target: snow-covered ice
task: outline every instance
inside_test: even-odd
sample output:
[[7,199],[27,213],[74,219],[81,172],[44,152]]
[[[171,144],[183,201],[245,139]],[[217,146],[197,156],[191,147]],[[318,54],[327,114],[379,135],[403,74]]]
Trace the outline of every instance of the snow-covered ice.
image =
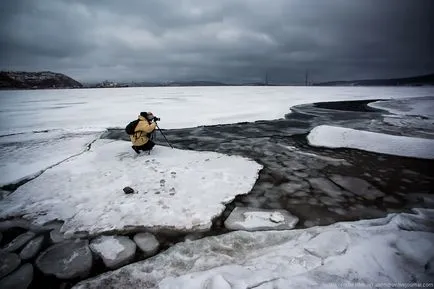
[[[117,127],[124,128],[126,124],[137,116],[140,111],[151,111],[161,118],[160,127],[165,128],[177,128],[194,127],[202,125],[224,124],[249,121],[279,119],[289,112],[291,106],[316,102],[328,101],[420,97],[428,95],[434,95],[433,87],[324,87],[271,87],[186,87],[146,88],[74,89],[68,90],[0,91],[0,107],[9,109],[0,111],[0,135],[21,132],[30,132],[36,130],[48,130],[60,128],[78,130],[103,130],[109,127]],[[23,121],[23,115],[32,120],[31,122]]]
[[399,115],[414,116],[423,116],[429,118],[434,118],[434,96],[429,96],[425,97],[421,97],[398,99],[379,101],[373,102],[368,104],[368,106],[379,109],[385,110],[391,113]]
[[313,255],[322,258],[327,258],[331,256],[335,256],[344,253],[347,249],[349,245],[349,238],[348,233],[343,230],[339,231],[335,230],[336,231],[326,231],[311,239],[304,245],[304,249]]
[[93,252],[101,258],[104,263],[108,268],[113,269],[118,268],[124,265],[129,263],[133,260],[136,250],[136,244],[126,236],[101,236],[91,241],[90,246],[89,246]]
[[282,210],[270,210],[254,208],[242,207],[236,207],[227,218],[224,223],[226,228],[233,230],[244,230],[248,231],[267,230],[279,230],[290,229],[294,228],[298,221],[298,217],[291,215],[288,211]]
[[434,159],[434,139],[428,139],[400,136],[391,135],[358,130],[347,128],[324,125],[320,125],[311,130],[311,131],[307,137],[309,144],[313,146],[335,148],[351,148],[385,154],[426,159]]
[[380,101],[369,103],[369,106],[387,111],[388,113],[384,115],[384,122],[390,125],[400,127],[407,129],[422,131],[424,135],[426,135],[431,138],[434,138],[434,96],[427,96],[425,97],[408,98],[400,99],[395,99],[384,101]]
[[86,147],[98,136],[98,132],[77,133],[73,133],[57,130],[57,131],[33,133],[26,133],[17,135],[0,137],[0,186],[19,182],[24,179],[33,177],[45,169],[58,163],[72,156],[85,151]]
[[357,288],[356,283],[361,289],[376,283],[382,289],[381,283],[402,283],[433,282],[432,275],[434,236],[434,210],[417,209],[412,213],[390,214],[386,218],[334,224],[329,226],[297,230],[252,232],[238,231],[226,234],[180,243],[154,257],[84,281],[76,285],[74,289],[111,288],[122,288],[126,286],[138,288],[182,289],[237,288],[274,288],[278,289],[299,288],[320,288],[328,286],[332,288]]
[[154,235],[148,232],[144,232],[146,233],[139,233],[134,236],[133,239],[136,244],[146,257],[154,255],[158,250],[160,245],[159,241],[158,241]]
[[108,236],[101,236],[91,241],[90,246],[91,250],[100,254],[105,258],[109,260],[114,260],[117,256],[120,253],[124,250],[124,246],[120,243],[119,238],[120,237]]
[[[92,144],[91,149],[56,166],[47,170],[37,178],[23,185],[0,202],[0,218],[23,215],[37,223],[44,223],[56,219],[65,221],[61,231],[71,234],[78,231],[87,231],[91,234],[97,234],[106,231],[126,229],[137,225],[150,228],[189,231],[210,229],[212,219],[223,211],[226,204],[233,200],[236,195],[248,193],[255,182],[262,166],[253,161],[240,157],[223,155],[218,153],[186,151],[157,146],[150,155],[144,154],[137,156],[132,150],[129,142],[121,141],[99,140]],[[127,195],[121,190],[128,185],[139,193]]]
[[[396,100],[376,103],[372,106],[388,110],[389,115],[385,122],[403,126],[408,121],[422,127],[432,119],[429,104],[422,96],[434,95],[434,87],[401,88],[333,87],[211,87],[143,88],[19,91],[0,91],[0,185],[14,183],[44,171],[39,177],[23,185],[0,202],[0,218],[22,215],[40,224],[57,218],[65,221],[62,230],[68,235],[78,231],[87,231],[91,234],[129,229],[133,227],[190,231],[210,229],[211,222],[237,194],[249,193],[262,166],[250,160],[213,153],[175,150],[159,146],[149,155],[135,156],[128,142],[101,140],[94,142],[100,132],[110,127],[124,128],[141,111],[152,111],[162,119],[160,126],[166,129],[262,120],[280,119],[289,112],[291,106],[315,102],[391,98]],[[423,268],[433,268],[433,215],[427,211],[418,211],[419,215],[400,214],[381,219],[291,231],[238,232],[181,243],[146,261],[132,265],[85,282],[91,287],[118,288],[127,287],[164,288],[284,288],[317,287],[325,282],[350,281],[358,282],[424,280],[430,273]],[[426,157],[427,140],[385,135],[334,127],[313,129],[319,132],[321,142],[327,141],[338,147],[345,146],[394,154]],[[330,164],[347,164],[344,160],[298,151],[302,155],[311,157]],[[269,223],[278,224],[283,216],[267,214]],[[246,214],[249,220],[265,220],[264,214]],[[292,187],[287,190],[302,195],[307,184],[300,187]],[[121,189],[130,186],[138,193],[127,195]],[[61,260],[70,262],[78,256],[72,253]],[[327,194],[339,196],[333,187],[327,187]],[[47,262],[56,268],[57,256]],[[292,171],[304,169],[295,162]],[[330,197],[322,197],[324,202],[335,203]],[[92,258],[86,244],[86,256]]]

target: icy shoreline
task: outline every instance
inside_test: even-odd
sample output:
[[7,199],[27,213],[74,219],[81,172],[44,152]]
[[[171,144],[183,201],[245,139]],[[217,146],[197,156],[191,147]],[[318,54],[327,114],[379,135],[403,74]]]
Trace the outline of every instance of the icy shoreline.
[[136,288],[194,289],[207,288],[252,288],[261,284],[260,288],[309,288],[328,284],[335,288],[342,284],[364,284],[410,282],[432,282],[434,259],[432,248],[434,244],[434,224],[431,219],[434,215],[434,210],[415,209],[415,214],[390,214],[386,218],[334,224],[329,226],[299,230],[256,232],[246,232],[238,231],[218,236],[204,238],[193,242],[187,241],[176,245],[154,257],[122,268],[79,283],[74,289],[121,288],[126,286]]

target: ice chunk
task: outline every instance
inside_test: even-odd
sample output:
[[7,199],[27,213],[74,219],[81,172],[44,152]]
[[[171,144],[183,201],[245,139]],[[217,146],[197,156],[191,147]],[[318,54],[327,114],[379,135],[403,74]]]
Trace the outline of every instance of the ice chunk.
[[118,268],[132,261],[136,250],[136,244],[126,236],[101,236],[91,241],[90,246],[91,250],[101,257],[104,263],[108,268],[113,269]]
[[4,278],[0,281],[0,288],[5,289],[26,289],[31,283],[33,279],[33,267],[30,263],[26,263],[17,270]]
[[312,178],[308,180],[310,181],[309,182],[314,189],[324,192],[330,196],[331,197],[337,197],[342,195],[344,191],[329,180],[325,178]]
[[158,241],[154,235],[150,233],[146,232],[147,233],[139,233],[134,236],[134,240],[137,245],[144,254],[146,258],[147,257],[154,255],[158,250],[160,245]]
[[307,138],[310,145],[314,146],[334,148],[351,148],[380,153],[408,157],[412,157],[426,159],[434,159],[434,139],[427,139],[411,137],[391,135],[358,130],[347,128],[324,125],[320,125],[311,130]]
[[384,196],[384,193],[379,190],[365,180],[353,177],[337,175],[332,175],[334,176],[329,177],[337,184],[347,190],[359,196],[369,200],[373,200],[379,197]]
[[17,254],[5,252],[0,250],[0,278],[4,277],[5,276],[13,271],[19,266],[21,261]]
[[336,255],[343,254],[346,250],[349,244],[349,237],[347,233],[343,231],[327,231],[319,234],[319,235],[308,241],[304,248],[307,251],[311,254],[318,257],[325,258]]
[[226,228],[233,230],[245,230],[249,231],[262,230],[267,230],[271,229],[274,230],[291,229],[298,223],[298,218],[292,215],[288,212],[284,210],[267,210],[263,209],[253,208],[236,207],[231,213],[224,223]]
[[21,250],[20,254],[20,258],[24,260],[30,259],[34,257],[40,250],[43,244],[45,238],[44,235],[41,235],[33,239]]
[[8,244],[4,247],[1,249],[7,252],[12,252],[16,251],[24,246],[28,242],[33,238],[35,237],[35,233],[31,232],[27,232],[18,236],[14,239]]
[[80,240],[82,241],[68,241],[57,244],[50,247],[47,250],[40,254],[36,260],[36,265],[45,275],[53,275],[61,279],[72,279],[78,277],[84,278],[89,274],[92,266],[92,253],[88,246],[88,241]]

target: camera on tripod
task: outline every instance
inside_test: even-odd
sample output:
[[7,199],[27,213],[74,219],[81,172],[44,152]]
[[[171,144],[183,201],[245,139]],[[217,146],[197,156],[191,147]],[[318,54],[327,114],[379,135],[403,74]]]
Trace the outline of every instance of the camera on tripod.
[[160,118],[159,118],[155,116],[151,113],[147,113],[146,118],[148,121],[148,122],[155,121],[153,122],[160,121]]

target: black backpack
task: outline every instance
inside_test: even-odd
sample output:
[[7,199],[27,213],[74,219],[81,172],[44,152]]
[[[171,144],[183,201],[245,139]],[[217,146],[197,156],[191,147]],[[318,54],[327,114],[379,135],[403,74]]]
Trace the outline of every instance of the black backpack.
[[137,119],[135,120],[130,122],[125,128],[126,133],[129,135],[134,135],[135,131],[135,129],[139,121],[139,119]]

